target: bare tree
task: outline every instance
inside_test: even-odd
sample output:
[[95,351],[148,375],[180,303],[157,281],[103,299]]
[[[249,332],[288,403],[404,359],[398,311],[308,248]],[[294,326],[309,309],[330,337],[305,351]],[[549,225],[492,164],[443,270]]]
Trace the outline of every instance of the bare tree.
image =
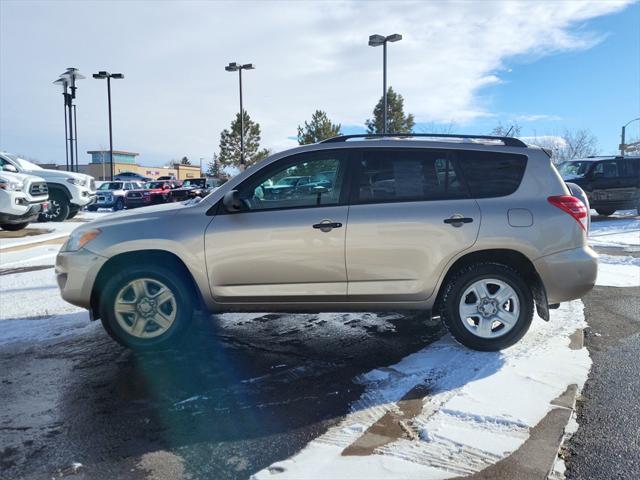
[[575,159],[588,157],[599,153],[599,149],[597,139],[593,133],[586,129],[573,130],[565,129],[561,135],[547,135],[532,137],[529,142],[547,149],[551,151],[553,163],[559,163]]
[[518,123],[514,121],[514,123],[508,126],[504,125],[500,122],[498,124],[489,134],[496,136],[509,137],[519,137],[521,133],[521,127]]

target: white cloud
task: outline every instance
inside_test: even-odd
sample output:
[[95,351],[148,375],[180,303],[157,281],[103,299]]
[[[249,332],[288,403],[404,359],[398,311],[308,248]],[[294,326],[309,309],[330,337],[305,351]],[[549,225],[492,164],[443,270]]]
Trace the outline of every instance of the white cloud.
[[550,121],[554,121],[561,120],[561,117],[556,115],[540,114],[524,114],[522,115],[518,115],[514,117],[514,120],[520,122],[534,122],[544,120]]
[[[186,154],[193,158],[208,157],[218,148],[219,132],[228,125],[238,108],[237,76],[223,71],[228,61],[253,62],[258,68],[244,75],[245,108],[262,126],[264,145],[278,149],[292,145],[290,137],[315,108],[325,109],[333,120],[345,124],[363,124],[381,93],[381,49],[366,46],[369,33],[402,33],[403,41],[389,46],[389,81],[402,95],[419,122],[468,122],[492,113],[480,94],[482,88],[500,83],[510,58],[533,59],[560,51],[589,48],[601,38],[579,27],[583,21],[622,9],[629,1],[525,2],[505,1],[459,2],[175,2],[0,2],[0,121],[2,125],[2,146],[48,161],[64,159],[62,100],[51,82],[68,66],[78,66],[86,75],[101,69],[125,72],[126,80],[113,82],[114,140],[117,147],[141,152],[141,160],[162,162]],[[80,83],[77,99],[80,151],[107,145],[105,84],[88,78]]]

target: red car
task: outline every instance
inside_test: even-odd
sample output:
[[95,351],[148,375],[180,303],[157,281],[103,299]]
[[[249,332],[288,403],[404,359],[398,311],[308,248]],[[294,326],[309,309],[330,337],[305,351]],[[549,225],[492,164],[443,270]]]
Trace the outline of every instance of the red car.
[[144,189],[132,190],[127,192],[126,199],[126,204],[127,208],[132,208],[169,202],[171,198],[171,190],[177,188],[181,185],[181,182],[174,180],[164,180],[162,181],[153,181],[146,183]]

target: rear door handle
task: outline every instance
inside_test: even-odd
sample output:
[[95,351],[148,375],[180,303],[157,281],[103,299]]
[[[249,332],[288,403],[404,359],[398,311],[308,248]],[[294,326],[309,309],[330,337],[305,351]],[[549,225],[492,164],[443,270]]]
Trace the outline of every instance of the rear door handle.
[[466,223],[471,223],[473,222],[473,218],[458,216],[453,216],[451,217],[443,220],[445,224],[449,224],[455,227],[459,227]]
[[322,222],[312,225],[313,229],[318,229],[324,232],[328,232],[332,230],[334,228],[340,228],[342,227],[342,223],[338,222],[333,222],[329,220],[323,220]]

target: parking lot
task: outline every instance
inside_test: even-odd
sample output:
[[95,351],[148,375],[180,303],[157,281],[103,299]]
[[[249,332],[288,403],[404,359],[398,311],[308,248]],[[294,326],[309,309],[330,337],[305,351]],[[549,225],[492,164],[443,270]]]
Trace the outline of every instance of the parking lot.
[[[580,301],[571,302],[554,311],[548,324],[537,318],[523,342],[501,353],[472,352],[454,343],[437,320],[427,321],[419,314],[229,314],[200,318],[180,349],[159,354],[135,354],[112,343],[99,323],[89,323],[87,313],[60,300],[53,273],[54,256],[74,223],[33,225],[25,236],[7,235],[2,239],[0,364],[1,368],[0,459],[4,478],[248,478],[317,478],[318,468],[335,478],[358,469],[369,478],[442,478],[468,475],[496,464],[505,472],[518,471],[517,450],[532,447],[528,441],[555,407],[549,404],[573,385],[582,386],[592,361],[576,339],[593,316],[624,301],[632,311],[636,307],[629,292],[638,276],[638,218],[629,213],[604,220],[594,216],[592,241],[603,255],[601,285],[585,301],[585,319]],[[548,441],[551,451],[535,450],[550,469],[558,445]],[[615,334],[626,338],[636,334],[636,325]],[[105,212],[83,214],[77,221],[89,221]],[[581,457],[572,457],[568,465],[580,471]],[[589,414],[589,403],[581,406],[580,414]],[[598,428],[596,420],[585,417],[591,428]],[[608,332],[594,331],[595,340]]]

